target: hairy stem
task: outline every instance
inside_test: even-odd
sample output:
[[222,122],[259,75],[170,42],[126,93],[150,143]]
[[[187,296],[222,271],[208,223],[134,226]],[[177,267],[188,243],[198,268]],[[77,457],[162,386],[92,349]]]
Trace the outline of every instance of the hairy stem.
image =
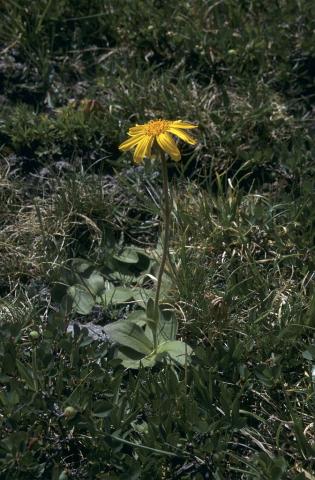
[[169,250],[170,227],[171,213],[171,207],[169,194],[168,181],[167,163],[166,158],[164,152],[161,152],[162,173],[163,183],[163,196],[164,204],[163,206],[164,228],[163,251],[157,279],[157,285],[155,299],[155,313],[156,325],[155,332],[153,332],[154,340],[154,348],[157,349],[157,334],[159,314],[159,300],[162,281],[166,261],[168,256]]

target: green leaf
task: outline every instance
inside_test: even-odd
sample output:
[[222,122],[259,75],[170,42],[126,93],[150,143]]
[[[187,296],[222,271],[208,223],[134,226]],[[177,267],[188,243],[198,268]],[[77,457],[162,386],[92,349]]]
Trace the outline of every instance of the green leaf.
[[155,294],[153,290],[152,289],[144,288],[138,288],[134,289],[134,299],[138,304],[140,306],[144,308],[146,308],[147,303],[150,298],[153,301]]
[[160,292],[160,301],[167,301],[170,295],[169,295],[173,286],[173,282],[170,276],[166,273],[164,273],[162,277],[162,280]]
[[137,352],[137,351],[127,347],[120,345],[119,348],[119,350],[117,354],[117,358],[121,359],[125,359],[134,360],[140,361],[145,355],[142,353]]
[[141,310],[135,310],[135,311],[129,314],[127,318],[128,321],[136,324],[140,326],[141,327],[145,326],[147,322],[147,316],[145,311]]
[[[159,316],[157,330],[157,337],[158,343],[162,343],[167,341],[176,339],[177,331],[177,321],[173,312],[169,310],[168,311],[164,305],[160,305],[158,311]],[[155,327],[155,321],[148,318],[147,321],[146,335],[153,341],[153,331]]]
[[138,254],[133,248],[127,247],[119,254],[115,255],[113,255],[113,258],[121,262],[129,264],[134,264],[138,263],[139,259],[139,255]]
[[184,342],[178,341],[169,341],[162,343],[158,346],[157,353],[159,354],[163,353],[167,353],[170,358],[181,365],[185,365],[185,363],[190,361],[190,356],[191,358],[192,351],[191,347]]
[[302,354],[305,359],[308,360],[312,361],[315,360],[315,345],[309,345],[305,351]]
[[73,258],[72,265],[73,269],[81,274],[86,272],[93,267],[93,264],[90,262],[84,259],[79,258],[75,258],[74,260]]
[[90,275],[90,277],[86,279],[84,279],[83,283],[89,292],[96,296],[101,294],[105,289],[105,282],[103,277],[99,272],[95,271]]
[[12,391],[0,391],[0,401],[3,405],[3,406],[7,407],[16,405],[20,402],[20,398],[18,393],[14,390]]
[[147,318],[150,319],[154,320],[155,322],[158,320],[159,314],[159,310],[155,308],[155,303],[153,299],[151,298],[149,298],[147,302],[146,310]]
[[152,343],[145,334],[143,330],[137,325],[127,320],[115,322],[104,327],[105,332],[109,336],[111,340],[119,344],[130,348],[146,355],[152,352],[153,348],[153,344]]
[[101,301],[107,305],[112,304],[120,304],[125,303],[133,299],[133,293],[132,289],[127,288],[117,287],[106,291],[102,296],[101,294]]
[[122,361],[122,365],[126,368],[137,369],[149,367],[153,367],[157,362],[161,356],[156,352],[152,352],[148,355],[141,358],[135,358],[131,355],[130,357],[126,352],[126,351],[119,350],[118,359],[119,357]]
[[80,314],[85,315],[89,314],[92,310],[95,304],[95,300],[91,294],[91,293],[86,290],[82,285],[74,285],[69,287],[67,291],[68,295],[72,298],[73,302],[72,306],[75,311]]
[[127,368],[136,369],[149,367],[153,367],[157,362],[161,361],[168,356],[172,360],[181,365],[184,366],[186,362],[189,363],[192,352],[192,348],[183,342],[177,341],[169,341],[163,343],[159,345],[156,352],[152,352],[141,359],[131,358],[119,351],[119,356],[122,360],[122,364]]
[[27,366],[23,364],[20,360],[16,359],[16,365],[19,373],[21,377],[32,391],[37,391],[37,387],[36,382],[34,378],[33,372],[30,366]]
[[146,368],[147,367],[152,367],[156,364],[157,360],[157,354],[156,354],[149,357],[144,357],[143,359],[139,360],[123,359],[122,364],[125,368],[138,369],[142,367]]
[[176,338],[178,326],[177,321],[173,312],[169,310],[163,309],[163,306],[160,310],[160,314],[158,330],[158,340],[160,344],[163,341],[175,340]]

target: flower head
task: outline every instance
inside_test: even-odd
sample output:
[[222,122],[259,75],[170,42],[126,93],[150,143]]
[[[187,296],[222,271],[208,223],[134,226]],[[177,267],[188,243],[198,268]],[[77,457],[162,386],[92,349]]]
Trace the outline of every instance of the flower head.
[[151,153],[152,147],[157,146],[168,154],[173,160],[178,161],[181,159],[181,154],[173,138],[172,134],[192,145],[196,144],[196,140],[186,133],[184,130],[196,128],[198,127],[190,123],[179,120],[173,121],[160,119],[156,120],[152,120],[145,124],[135,126],[130,128],[128,132],[129,138],[122,143],[119,147],[120,150],[127,151],[135,148],[134,155],[134,159],[135,163],[141,163],[144,157],[151,157]]

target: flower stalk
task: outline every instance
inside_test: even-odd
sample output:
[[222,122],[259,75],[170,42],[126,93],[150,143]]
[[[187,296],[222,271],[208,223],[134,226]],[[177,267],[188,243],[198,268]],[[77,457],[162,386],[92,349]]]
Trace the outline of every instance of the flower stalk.
[[153,333],[154,349],[156,349],[158,345],[157,338],[157,334],[159,319],[159,301],[162,282],[166,262],[169,252],[170,227],[171,219],[171,206],[169,193],[168,180],[167,162],[166,157],[163,151],[161,151],[160,155],[162,167],[163,191],[163,199],[164,201],[163,206],[164,228],[164,236],[163,241],[162,256],[157,279],[157,284],[155,298],[154,308],[155,316],[155,325],[153,329]]

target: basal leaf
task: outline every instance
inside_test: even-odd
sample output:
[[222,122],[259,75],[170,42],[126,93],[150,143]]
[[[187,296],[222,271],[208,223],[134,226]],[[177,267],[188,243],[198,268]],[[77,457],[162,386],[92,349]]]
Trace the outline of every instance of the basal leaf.
[[133,248],[127,247],[119,254],[113,256],[113,258],[121,262],[130,264],[134,264],[138,263],[139,259],[139,255],[138,254]]
[[86,272],[93,267],[93,264],[90,262],[84,259],[79,258],[75,258],[72,262],[72,266],[75,270],[76,271],[82,274]]
[[157,321],[157,317],[159,316],[159,312],[158,309],[155,308],[155,303],[153,299],[151,298],[149,298],[147,302],[146,313],[148,318],[153,320]]
[[172,311],[161,308],[160,311],[158,334],[159,344],[163,341],[169,341],[176,339],[178,324],[177,326],[177,321],[173,312]]
[[133,293],[132,289],[127,288],[117,287],[106,291],[101,297],[102,302],[106,305],[113,304],[120,304],[125,303],[133,299]]
[[167,353],[170,358],[181,365],[185,365],[185,363],[190,361],[190,357],[192,353],[191,347],[184,342],[178,341],[167,341],[162,343],[158,346],[157,353],[159,354],[163,353]]
[[103,277],[99,272],[95,271],[93,271],[89,278],[85,279],[84,280],[83,284],[87,289],[91,293],[96,296],[104,292],[105,286],[105,282]]
[[135,311],[129,314],[127,318],[128,321],[136,324],[140,326],[141,327],[145,326],[147,322],[147,316],[145,311],[143,310],[135,310]]
[[72,298],[73,302],[72,306],[75,311],[80,314],[85,315],[89,314],[92,310],[95,304],[95,300],[90,292],[85,289],[82,285],[74,285],[69,287],[67,291],[68,295]]
[[[174,340],[176,339],[177,331],[177,321],[173,312],[166,309],[164,305],[160,305],[158,311],[158,317],[157,335],[158,343],[163,343],[167,341]],[[153,341],[153,332],[151,331],[155,329],[155,321],[150,318],[157,314],[150,312],[150,308],[154,308],[154,301],[149,307],[149,314],[148,313],[148,306],[147,309],[147,324],[146,333],[149,338]]]
[[158,355],[153,355],[149,357],[144,357],[143,359],[139,360],[137,360],[123,359],[122,363],[125,368],[138,369],[142,367],[153,367],[156,363],[158,359]]
[[112,341],[116,342],[121,345],[130,348],[146,355],[152,352],[153,348],[153,344],[152,343],[145,334],[143,330],[137,325],[126,320],[115,322],[104,327],[106,333]]

